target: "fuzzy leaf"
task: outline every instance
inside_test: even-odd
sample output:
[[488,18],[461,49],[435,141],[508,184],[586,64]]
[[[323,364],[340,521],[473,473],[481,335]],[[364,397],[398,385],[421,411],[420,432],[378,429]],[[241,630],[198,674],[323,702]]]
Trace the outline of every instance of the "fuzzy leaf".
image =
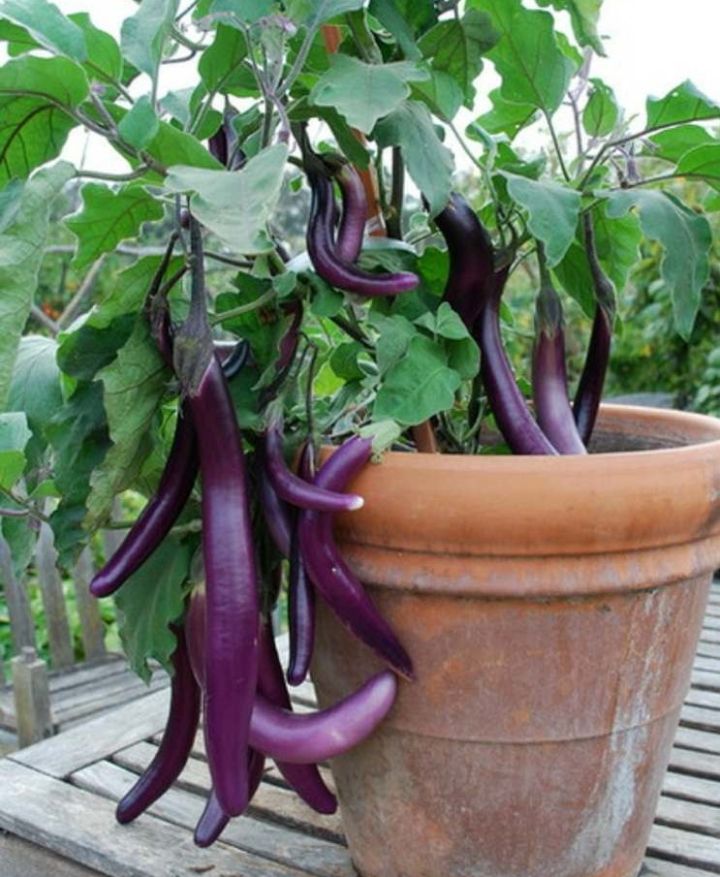
[[583,114],[583,125],[588,134],[594,137],[603,137],[609,135],[613,130],[618,121],[620,112],[613,90],[600,79],[591,79],[592,86],[589,98]]
[[683,123],[720,118],[720,106],[697,89],[693,83],[688,80],[671,90],[664,98],[647,98],[647,129],[658,129]]
[[188,586],[190,551],[188,547],[174,538],[167,538],[144,564],[127,581],[115,599],[119,614],[118,620],[122,642],[131,669],[146,683],[150,682],[152,672],[149,661],[155,659],[169,672],[172,668],[171,658],[177,646],[176,637],[169,627],[183,615]]
[[25,448],[32,435],[24,412],[0,413],[0,487],[7,490],[11,489],[23,473],[26,461]]
[[148,96],[143,96],[137,100],[130,110],[123,118],[118,127],[119,133],[127,143],[139,150],[145,148],[159,132],[159,120]]
[[104,184],[90,183],[82,187],[83,207],[81,211],[66,220],[66,224],[78,240],[76,253],[73,264],[78,270],[91,264],[102,254],[113,251],[119,243],[138,234],[143,223],[162,219],[164,214],[162,205],[149,194],[143,186],[130,184],[115,192]]
[[500,88],[491,91],[489,96],[494,107],[476,120],[477,124],[490,134],[506,134],[513,140],[519,131],[531,124],[536,119],[538,111],[534,105],[514,102],[506,99]]
[[87,58],[84,64],[94,78],[100,78],[110,82],[121,80],[123,71],[123,60],[119,45],[111,35],[102,30],[95,27],[87,13],[76,13],[67,17],[78,26],[84,35],[87,51]]
[[54,53],[66,56],[78,62],[87,61],[88,53],[84,32],[76,24],[64,16],[57,6],[44,0],[0,0],[0,16],[26,29],[40,45]]
[[36,435],[40,434],[44,426],[60,407],[63,403],[60,381],[60,372],[56,361],[57,343],[54,339],[29,334],[21,339],[14,367],[8,402],[8,410],[25,412],[31,428]]
[[221,24],[217,29],[214,41],[203,53],[198,67],[202,80],[209,92],[227,93],[232,90],[247,54],[247,44],[244,34],[241,30]]
[[178,11],[179,0],[142,0],[135,15],[125,20],[121,30],[121,44],[123,56],[139,70],[153,77],[160,63],[164,44]]
[[648,150],[650,155],[676,164],[687,152],[701,146],[717,142],[707,129],[699,125],[693,124],[688,124],[662,131],[649,138],[654,147]]
[[704,179],[716,188],[720,183],[720,142],[715,142],[701,145],[684,154],[678,163],[677,168],[677,173],[685,176]]
[[318,105],[334,107],[350,125],[367,134],[371,132],[377,121],[397,108],[411,93],[407,82],[428,79],[428,73],[410,62],[398,62],[390,64],[369,64],[345,55],[336,55],[331,58],[330,68],[320,79],[311,93],[311,101]]
[[36,287],[48,231],[51,210],[55,199],[75,172],[72,166],[64,162],[37,172],[24,187],[20,206],[12,222],[0,235],[0,324],[2,328],[0,335],[0,409],[3,408],[8,397],[14,364],[21,336],[29,315]]
[[288,0],[287,7],[289,16],[294,20],[305,25],[311,29],[316,27],[336,17],[352,11],[362,9],[365,4],[365,0]]

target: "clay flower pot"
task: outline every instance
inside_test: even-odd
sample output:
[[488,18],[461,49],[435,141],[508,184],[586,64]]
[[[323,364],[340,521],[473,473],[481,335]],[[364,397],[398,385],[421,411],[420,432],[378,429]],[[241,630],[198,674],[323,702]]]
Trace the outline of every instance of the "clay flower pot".
[[[640,868],[690,675],[713,570],[720,564],[720,421],[676,412],[606,407],[598,428],[597,447],[627,450],[572,458],[476,457],[388,454],[380,465],[368,467],[352,488],[366,497],[365,509],[340,519],[337,533],[346,555],[416,662],[417,682],[403,683],[396,707],[379,732],[365,744],[333,764],[351,856],[363,877],[634,877]],[[321,704],[337,700],[379,668],[374,657],[321,608],[313,676]]]

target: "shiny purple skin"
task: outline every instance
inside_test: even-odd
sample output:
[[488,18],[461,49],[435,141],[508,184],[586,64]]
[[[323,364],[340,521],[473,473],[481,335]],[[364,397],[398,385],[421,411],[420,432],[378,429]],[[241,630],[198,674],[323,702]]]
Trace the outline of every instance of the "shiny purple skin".
[[201,692],[191,669],[185,637],[183,630],[176,630],[178,644],[172,659],[174,670],[172,682],[170,711],[162,741],[153,760],[140,779],[118,804],[115,817],[122,824],[128,824],[137,818],[170,789],[181,773],[190,755],[199,723]]
[[[342,623],[384,661],[401,675],[409,679],[413,678],[412,662],[389,625],[380,614],[360,582],[346,564],[335,543],[332,530],[332,515],[304,510],[301,514],[299,532],[301,556],[309,576],[320,595]],[[372,442],[354,436],[333,453],[319,471],[314,482],[319,486],[339,491],[367,464],[372,452]]]
[[209,768],[220,807],[230,816],[240,815],[247,805],[249,784],[247,757],[251,714],[257,685],[259,593],[244,454],[232,400],[218,359],[213,355],[195,391],[186,397],[196,427],[202,484],[203,551],[206,575],[205,686],[204,711]]
[[309,484],[290,470],[285,461],[283,447],[282,424],[278,421],[274,421],[268,427],[265,434],[264,449],[265,466],[271,485],[280,498],[299,508],[333,512],[352,511],[361,508],[365,502],[361,497],[351,494],[344,494],[323,489],[315,484]]
[[451,305],[471,332],[483,305],[482,284],[494,275],[494,249],[491,238],[470,206],[460,194],[452,193],[449,204],[434,220],[447,244],[450,263],[450,271],[444,294],[444,300]]
[[602,305],[597,305],[587,357],[575,397],[573,412],[578,431],[584,443],[588,444],[592,436],[602,397],[612,344],[612,318]]
[[312,194],[312,203],[307,235],[307,247],[309,256],[315,270],[320,277],[336,288],[368,297],[391,296],[416,288],[419,283],[419,277],[413,273],[382,274],[378,275],[363,271],[351,264],[340,259],[335,252],[335,244],[333,236],[333,211],[334,199],[331,181],[321,173],[312,170],[308,172]]
[[[293,686],[301,686],[307,677],[314,649],[315,635],[315,593],[301,557],[299,535],[299,515],[296,515],[292,533],[289,571],[288,598],[289,656],[287,675],[288,683]],[[304,480],[310,482],[315,478],[314,449],[311,441],[307,441],[300,458],[299,473]]]
[[[324,814],[331,814],[337,811],[337,800],[325,784],[315,764],[298,764],[279,761],[277,767],[287,782],[308,805],[317,812]],[[292,711],[291,701],[286,687],[281,664],[276,650],[271,621],[267,621],[261,629],[260,658],[258,686],[260,692],[271,704],[284,710]]]
[[509,266],[495,273],[493,279],[486,284],[484,295],[485,301],[473,333],[482,353],[481,365],[483,382],[495,420],[508,445],[514,453],[528,455],[557,455],[557,451],[544,434],[532,416],[525,399],[519,389],[502,342],[499,312],[501,299],[509,272]]
[[272,485],[264,463],[262,453],[258,452],[256,456],[258,473],[257,477],[258,493],[262,514],[271,537],[278,551],[286,558],[291,557],[291,547],[292,533],[291,514],[287,505],[280,499]]
[[361,252],[364,236],[368,207],[367,198],[362,180],[356,169],[351,164],[344,164],[335,176],[342,193],[343,212],[337,234],[335,249],[335,255],[341,260],[351,264],[356,262]]
[[279,355],[276,365],[276,372],[281,375],[291,366],[296,354],[300,337],[300,330],[304,314],[303,304],[299,301],[293,301],[286,306],[285,313],[293,317],[292,323],[280,341],[279,350]]
[[[221,808],[214,790],[212,791],[200,820],[194,832],[194,843],[201,848],[207,848],[213,845],[220,837],[230,821],[230,817]],[[260,753],[251,750],[249,754],[248,774],[249,778],[249,804],[260,786],[265,768],[265,757]]]
[[560,454],[568,455],[588,453],[578,433],[568,397],[565,358],[564,334],[561,326],[551,334],[541,329],[536,337],[533,353],[532,368],[532,380],[534,400],[538,422],[544,433]]
[[124,583],[147,559],[168,534],[188,501],[197,475],[197,449],[194,427],[186,406],[182,405],[179,411],[173,444],[155,495],[148,503],[119,548],[106,564],[95,576],[90,585],[91,594],[99,598],[113,595]]

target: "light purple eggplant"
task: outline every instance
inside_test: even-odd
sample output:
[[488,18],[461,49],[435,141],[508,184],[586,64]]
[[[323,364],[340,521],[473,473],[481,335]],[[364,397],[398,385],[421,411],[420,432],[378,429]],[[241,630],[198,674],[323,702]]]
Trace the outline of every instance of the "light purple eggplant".
[[343,211],[337,233],[335,253],[340,260],[351,264],[356,262],[360,254],[364,238],[368,208],[367,198],[362,180],[357,170],[350,164],[345,161],[334,175],[340,187],[342,198]]

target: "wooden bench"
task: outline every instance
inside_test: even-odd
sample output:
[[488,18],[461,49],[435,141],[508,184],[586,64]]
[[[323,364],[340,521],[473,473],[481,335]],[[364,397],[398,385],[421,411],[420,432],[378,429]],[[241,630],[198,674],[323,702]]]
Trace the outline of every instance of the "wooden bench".
[[[87,719],[91,715],[112,709],[123,703],[146,695],[149,689],[128,669],[123,655],[108,653],[105,646],[104,629],[97,602],[89,593],[88,586],[93,574],[93,565],[89,550],[81,555],[73,571],[73,587],[80,624],[84,656],[83,662],[77,662],[52,533],[48,525],[42,524],[35,552],[34,564],[43,603],[51,665],[38,657],[37,646],[38,635],[30,609],[26,585],[14,576],[7,543],[0,536],[0,582],[8,608],[14,658],[10,662],[10,684],[3,684],[7,676],[0,659],[0,728],[17,735],[17,745],[24,747]],[[105,551],[109,557],[125,534],[109,531],[105,536]],[[166,676],[157,673],[153,683],[154,691],[169,684]]]
[[[114,820],[114,804],[131,786],[156,753],[168,707],[168,691],[161,691],[22,751],[0,762],[0,828],[13,833],[15,837],[57,855],[59,866],[78,865],[77,877],[89,877],[86,867],[111,877],[196,877],[204,874],[226,877],[356,877],[346,849],[340,818],[315,815],[288,789],[272,764],[268,769],[248,815],[233,821],[216,847],[204,852],[192,846],[192,831],[202,811],[210,784],[202,736],[197,737],[193,755],[176,786],[133,826],[121,828]],[[720,585],[714,586],[688,695],[659,805],[644,870],[644,877],[709,877],[720,873]],[[308,684],[294,694],[297,710],[314,707],[314,690]]]

